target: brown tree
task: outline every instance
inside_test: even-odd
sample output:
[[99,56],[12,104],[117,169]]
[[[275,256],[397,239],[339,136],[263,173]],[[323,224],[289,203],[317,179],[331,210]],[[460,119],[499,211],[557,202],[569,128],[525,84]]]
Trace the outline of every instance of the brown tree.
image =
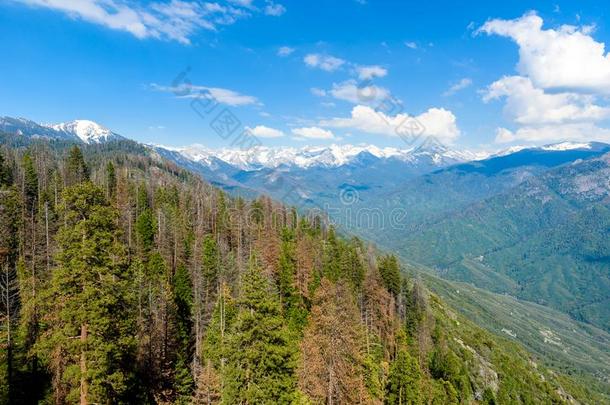
[[335,284],[324,278],[314,297],[314,304],[301,346],[301,361],[298,371],[300,389],[315,403],[334,404],[344,404],[367,403],[367,395],[363,378],[363,329],[359,319],[359,312],[348,287],[342,282]]

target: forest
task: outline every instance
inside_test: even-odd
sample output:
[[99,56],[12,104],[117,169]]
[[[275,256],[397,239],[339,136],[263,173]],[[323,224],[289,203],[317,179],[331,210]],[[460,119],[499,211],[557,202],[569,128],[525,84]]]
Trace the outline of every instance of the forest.
[[222,191],[137,144],[124,141],[81,147],[59,141],[23,142],[4,135],[0,149],[0,403],[19,404],[451,404],[563,403],[604,401],[568,376],[548,370],[518,345],[483,331],[431,294],[415,273],[404,272],[396,256],[336,230],[321,213],[309,214],[262,197],[248,200]]

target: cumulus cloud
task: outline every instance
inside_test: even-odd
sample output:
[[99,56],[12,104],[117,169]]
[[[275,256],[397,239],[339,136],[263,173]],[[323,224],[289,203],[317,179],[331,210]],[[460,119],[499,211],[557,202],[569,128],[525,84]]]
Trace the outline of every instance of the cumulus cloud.
[[607,105],[607,97],[610,93],[610,55],[606,52],[604,43],[596,41],[592,36],[594,30],[592,26],[579,26],[564,25],[553,29],[544,29],[542,19],[534,11],[519,18],[511,20],[493,19],[484,24],[477,32],[511,38],[519,47],[518,75],[502,77],[487,87],[482,93],[484,102],[499,99],[505,100],[504,114],[516,124],[516,129],[497,128],[495,142],[504,143],[517,141],[542,142],[573,140],[577,141],[610,140],[610,130],[603,127],[601,123],[610,119],[610,109]]
[[468,78],[463,78],[451,86],[448,90],[443,93],[444,94],[442,95],[447,97],[452,95],[472,85],[472,79]]
[[150,84],[150,88],[157,91],[172,93],[181,98],[195,98],[210,97],[220,103],[232,106],[257,105],[261,105],[260,101],[255,96],[245,95],[233,90],[222,88],[188,84],[182,84],[178,86],[165,86],[152,83],[154,84]]
[[339,100],[347,101],[354,104],[373,104],[377,105],[392,95],[388,89],[375,85],[362,85],[352,79],[339,83],[334,83],[331,89],[326,93]]
[[278,49],[277,54],[278,56],[285,57],[291,55],[295,50],[294,48],[286,46],[283,46]]
[[357,66],[356,69],[359,79],[364,80],[370,80],[377,77],[383,77],[387,75],[388,71],[384,68],[378,65],[370,65],[366,66]]
[[514,132],[505,128],[497,128],[495,141],[498,143],[511,143],[517,141],[524,141],[542,143],[547,143],[562,140],[580,141],[587,142],[592,139],[596,139],[601,141],[610,142],[610,129],[600,127],[591,123],[569,123],[571,124],[555,125],[529,126],[519,128]]
[[332,72],[335,71],[345,64],[345,60],[330,55],[316,54],[309,54],[304,57],[304,61],[307,66],[314,68],[318,68],[328,72]]
[[341,117],[328,119],[320,121],[318,124],[324,127],[352,129],[366,133],[390,136],[398,136],[403,128],[408,125],[414,120],[421,126],[421,131],[420,135],[431,136],[435,137],[444,142],[452,142],[461,134],[457,124],[455,115],[451,111],[441,108],[431,108],[419,115],[414,117],[404,113],[400,113],[392,116],[375,110],[369,106],[359,105],[353,108],[350,117]]
[[281,130],[261,125],[259,125],[253,128],[247,127],[246,126],[246,130],[251,134],[257,137],[264,138],[276,138],[283,137],[285,134]]
[[533,84],[529,78],[518,76],[501,77],[501,79],[493,83],[484,91],[483,98],[485,102],[495,99],[506,98],[506,103],[504,109],[508,116],[520,125],[532,125],[559,124],[575,122],[599,121],[610,118],[610,108],[594,104],[595,97],[576,93],[546,93],[543,89],[535,88]]
[[416,49],[418,48],[417,43],[412,41],[407,41],[409,42],[405,42],[405,46],[411,49]]
[[324,140],[333,139],[334,135],[331,131],[318,127],[309,127],[295,128],[291,131],[297,138],[306,139],[315,139]]
[[591,26],[579,26],[564,25],[554,29],[543,29],[543,19],[535,13],[531,12],[519,18],[511,20],[495,19],[486,22],[476,33],[494,34],[510,38],[519,45],[519,60],[517,68],[521,75],[528,76],[537,87],[548,89],[567,90],[579,92],[598,93],[610,95],[610,54],[606,52],[604,43],[596,41],[591,35],[593,30]]
[[[148,2],[140,4],[121,0],[79,0],[75,1],[61,0],[12,0],[29,6],[49,8],[66,14],[71,17],[113,29],[127,32],[140,39],[150,38],[171,40],[186,44],[191,42],[190,38],[200,29],[209,30],[216,30],[218,26],[234,24],[238,19],[248,16],[257,9],[252,7],[251,0],[238,0],[226,5],[210,2],[194,2],[179,0]],[[285,10],[281,5],[269,3],[264,11],[268,14],[279,15]]]

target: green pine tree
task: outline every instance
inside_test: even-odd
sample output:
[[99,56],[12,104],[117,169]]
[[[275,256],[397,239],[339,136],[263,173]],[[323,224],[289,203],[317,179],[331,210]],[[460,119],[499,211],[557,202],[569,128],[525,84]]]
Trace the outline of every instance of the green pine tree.
[[281,306],[276,294],[271,291],[269,282],[262,274],[255,258],[253,258],[241,284],[241,295],[236,323],[228,344],[227,363],[223,373],[223,404],[290,404],[295,396],[296,382],[294,374],[296,365],[295,360],[296,349],[290,341],[290,335],[281,314]]
[[102,190],[89,182],[83,182],[64,190],[61,210],[64,224],[57,236],[59,251],[46,301],[50,304],[45,321],[49,328],[40,339],[40,347],[56,376],[54,389],[56,401],[72,403],[77,402],[100,403],[119,402],[124,400],[130,386],[135,327],[130,310],[132,303],[131,279],[124,261],[126,254],[125,249],[119,241],[117,223],[118,213],[107,204]]
[[23,191],[25,203],[26,208],[29,213],[36,208],[36,204],[38,200],[38,175],[35,167],[34,162],[30,154],[26,153],[23,157],[23,164],[24,176]]
[[280,297],[285,313],[287,319],[292,330],[300,332],[305,324],[307,316],[307,311],[299,294],[298,294],[294,285],[294,279],[297,267],[295,234],[293,230],[285,228],[282,231],[279,260],[278,283]]
[[401,285],[400,268],[396,256],[390,254],[382,257],[379,260],[379,269],[385,288],[396,297],[399,294]]
[[114,164],[110,161],[106,164],[106,170],[107,194],[108,198],[113,200],[116,193],[117,180],[116,175]]
[[178,403],[187,403],[191,396],[194,382],[190,368],[190,360],[193,352],[191,330],[192,332],[192,283],[187,267],[181,264],[177,268],[173,281],[173,291],[174,303],[176,310],[176,338],[178,346],[176,355],[175,374],[174,385],[179,399]]
[[84,159],[81,149],[75,144],[70,150],[66,164],[66,184],[69,186],[82,182],[89,180],[89,169]]
[[10,186],[13,182],[13,175],[12,170],[8,163],[6,161],[3,155],[3,154],[0,153],[0,188],[4,186]]
[[420,394],[420,388],[419,383],[422,377],[417,360],[413,357],[403,348],[399,350],[395,360],[391,364],[386,387],[386,392],[385,403],[393,405],[408,405],[423,403]]

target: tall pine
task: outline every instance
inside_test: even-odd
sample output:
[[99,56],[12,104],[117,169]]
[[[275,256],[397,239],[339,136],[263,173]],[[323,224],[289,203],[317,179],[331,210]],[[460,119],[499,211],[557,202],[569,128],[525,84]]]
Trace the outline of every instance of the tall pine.
[[57,236],[59,251],[46,302],[51,303],[45,321],[49,328],[40,339],[41,350],[45,353],[53,373],[55,401],[80,404],[118,402],[125,399],[130,385],[134,327],[130,310],[132,304],[130,280],[124,261],[126,253],[118,238],[117,212],[106,203],[103,190],[89,182],[83,182],[64,190],[61,210],[64,224]]
[[264,277],[258,264],[253,257],[241,284],[241,296],[238,303],[239,309],[235,326],[229,341],[227,355],[227,363],[223,373],[223,402],[229,404],[288,404],[294,399],[296,384],[294,373],[296,349],[290,341],[290,335],[284,323],[281,307],[276,293],[272,291],[268,280]]

